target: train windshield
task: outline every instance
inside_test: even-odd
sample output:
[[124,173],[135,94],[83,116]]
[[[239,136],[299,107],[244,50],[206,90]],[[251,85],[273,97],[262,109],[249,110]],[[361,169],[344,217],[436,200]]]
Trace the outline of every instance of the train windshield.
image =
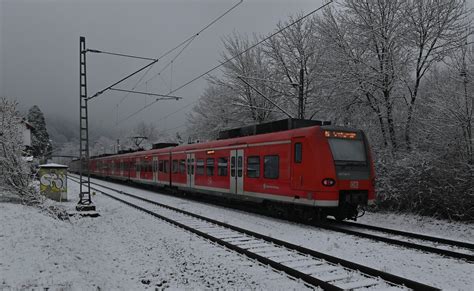
[[330,146],[331,150],[335,161],[350,162],[366,162],[366,154],[364,144],[362,140],[349,139],[333,138],[328,139]]

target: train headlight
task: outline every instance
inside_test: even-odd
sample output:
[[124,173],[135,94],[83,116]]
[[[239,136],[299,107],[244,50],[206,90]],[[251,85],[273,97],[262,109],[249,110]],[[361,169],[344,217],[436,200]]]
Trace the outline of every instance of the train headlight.
[[335,184],[335,180],[331,178],[326,178],[322,180],[322,185],[328,187],[334,186]]

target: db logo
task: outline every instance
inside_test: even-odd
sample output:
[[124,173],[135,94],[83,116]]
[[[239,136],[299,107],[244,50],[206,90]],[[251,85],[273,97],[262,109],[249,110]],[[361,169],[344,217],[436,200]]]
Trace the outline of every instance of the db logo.
[[359,182],[357,181],[350,181],[350,187],[351,189],[355,189],[359,188]]

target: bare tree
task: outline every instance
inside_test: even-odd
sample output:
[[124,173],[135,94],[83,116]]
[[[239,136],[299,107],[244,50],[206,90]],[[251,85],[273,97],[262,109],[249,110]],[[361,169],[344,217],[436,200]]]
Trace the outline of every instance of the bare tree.
[[417,99],[419,96],[419,90],[421,82],[429,69],[435,64],[440,61],[456,48],[463,44],[470,25],[470,11],[466,9],[464,0],[411,0],[407,6],[404,20],[406,22],[408,29],[404,39],[410,48],[410,52],[412,60],[414,73],[414,78],[406,80],[408,90],[410,95],[407,101],[408,106],[407,111],[405,127],[405,140],[407,148],[410,149],[412,144],[410,136],[412,121]]
[[242,117],[242,108],[231,105],[233,98],[234,91],[228,87],[210,83],[201,97],[198,104],[193,108],[192,112],[188,114],[187,118],[188,124],[187,135],[194,139],[204,140],[217,138],[219,131],[230,128],[240,126],[245,124],[246,119]]
[[[268,98],[274,100],[281,96],[272,91],[264,80],[273,78],[263,49],[259,46],[242,54],[241,53],[249,48],[252,44],[248,36],[233,33],[223,39],[223,42],[225,50],[221,56],[224,61],[238,55],[238,57],[224,65],[223,73],[223,77],[219,78],[210,78],[210,81],[217,85],[230,89],[229,93],[232,92],[232,95],[226,94],[229,98],[229,103],[240,107],[239,112],[241,112],[243,120],[248,120],[252,123],[261,123],[275,118],[273,113],[274,105],[266,99],[260,95],[248,85],[241,81],[238,77],[242,77],[256,89]],[[255,35],[253,38],[256,43],[257,39]]]
[[334,68],[341,70],[342,74],[337,72],[333,73],[338,79],[347,78],[342,81],[351,83],[355,97],[353,104],[362,102],[375,112],[379,121],[384,144],[387,144],[387,136],[393,148],[397,148],[398,144],[395,126],[394,114],[399,87],[399,79],[406,71],[406,52],[405,43],[402,38],[406,31],[406,25],[404,25],[404,6],[406,1],[398,0],[391,1],[387,0],[362,1],[346,0],[341,3],[337,10],[327,9],[324,16],[319,25],[321,35],[324,39],[329,40],[327,50],[333,50],[337,53],[334,57],[340,64]]
[[[280,86],[286,99],[286,105],[299,113],[299,118],[312,118],[314,115],[307,109],[314,109],[318,103],[318,87],[316,83],[318,74],[318,63],[321,56],[321,47],[316,36],[316,25],[315,18],[311,18],[298,22],[274,37],[268,40],[266,47],[266,52],[271,61],[272,67],[275,72],[275,79],[285,81],[289,84],[295,84],[296,90],[289,86]],[[288,20],[277,24],[277,29],[281,29],[302,16],[301,14],[294,16],[290,16]]]
[[473,132],[474,88],[474,54],[472,46],[464,45],[455,52],[452,52],[448,57],[449,61],[443,69],[434,71],[429,75],[428,80],[427,93],[425,98],[427,102],[421,108],[429,118],[425,118],[419,117],[430,136],[431,146],[439,145],[439,150],[447,151],[459,156],[458,160],[465,161],[474,166],[474,160],[473,151],[474,145]]

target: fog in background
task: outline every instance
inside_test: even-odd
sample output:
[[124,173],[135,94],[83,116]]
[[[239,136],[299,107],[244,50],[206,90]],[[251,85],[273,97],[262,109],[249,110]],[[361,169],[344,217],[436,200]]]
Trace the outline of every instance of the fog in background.
[[[49,123],[60,123],[66,119],[77,125],[79,96],[79,36],[85,36],[88,48],[155,58],[188,38],[232,6],[238,0],[170,1],[40,1],[0,0],[0,96],[18,100],[24,111],[36,104],[44,112]],[[274,31],[277,23],[286,20],[289,15],[310,11],[320,6],[322,1],[299,0],[295,1],[246,0],[231,12],[193,41],[177,60],[160,75],[134,90],[165,94],[218,64],[223,50],[221,38],[231,33],[266,35]],[[142,95],[129,95],[126,99],[124,93],[110,91],[92,100],[89,105],[89,117],[91,124],[91,136],[106,129],[110,132],[117,132],[122,136],[129,136],[129,130],[142,120],[155,123],[156,127],[171,134],[185,129],[185,115],[193,106],[207,84],[203,78],[174,93],[184,98],[179,101],[161,101],[129,119],[125,119],[151,102],[155,98]],[[105,55],[88,53],[87,58],[88,88],[89,96],[113,83],[148,62]],[[165,66],[179,49],[154,66],[143,80],[148,80]],[[140,74],[116,87],[131,89],[139,78]],[[185,106],[187,108],[167,117],[163,117]],[[70,134],[78,135],[78,130]]]

